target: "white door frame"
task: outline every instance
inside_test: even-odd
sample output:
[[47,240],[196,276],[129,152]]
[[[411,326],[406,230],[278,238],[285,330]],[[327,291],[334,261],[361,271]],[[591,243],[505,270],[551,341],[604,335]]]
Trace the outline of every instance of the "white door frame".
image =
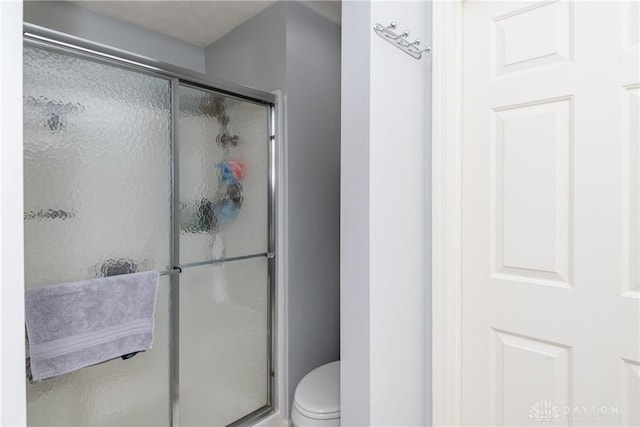
[[22,131],[22,0],[4,1],[0,0],[0,425],[19,426],[26,424],[26,402],[24,366],[25,357],[24,336],[23,212]]
[[462,213],[461,209],[462,179],[462,83],[463,47],[462,0],[433,1],[432,42],[433,68],[432,129],[432,350],[432,426],[456,426],[462,423],[462,347],[461,235]]

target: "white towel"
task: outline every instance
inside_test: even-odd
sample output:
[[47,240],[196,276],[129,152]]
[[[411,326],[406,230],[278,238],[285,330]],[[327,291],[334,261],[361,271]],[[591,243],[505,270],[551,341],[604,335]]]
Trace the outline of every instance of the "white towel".
[[154,318],[159,272],[144,272],[27,289],[25,296],[25,314],[29,348],[31,379],[36,381],[56,376],[119,357],[151,349],[154,336]]

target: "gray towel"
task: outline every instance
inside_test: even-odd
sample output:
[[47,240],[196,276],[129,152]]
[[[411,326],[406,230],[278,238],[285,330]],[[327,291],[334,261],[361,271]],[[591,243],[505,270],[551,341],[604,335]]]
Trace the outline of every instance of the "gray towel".
[[28,289],[25,295],[25,315],[29,347],[31,378],[36,381],[59,375],[125,355],[151,349],[153,342],[154,318],[159,272],[143,272]]

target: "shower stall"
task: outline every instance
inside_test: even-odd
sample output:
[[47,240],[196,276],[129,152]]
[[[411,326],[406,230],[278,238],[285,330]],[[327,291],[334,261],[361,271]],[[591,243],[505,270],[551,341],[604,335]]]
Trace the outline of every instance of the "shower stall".
[[25,279],[27,288],[114,275],[153,270],[161,272],[155,316],[155,340],[153,349],[126,360],[114,360],[40,382],[27,384],[28,425],[243,425],[252,423],[273,411],[273,332],[275,269],[275,96],[226,83],[208,83],[205,77],[37,27],[27,26],[25,30],[24,65],[24,131]]

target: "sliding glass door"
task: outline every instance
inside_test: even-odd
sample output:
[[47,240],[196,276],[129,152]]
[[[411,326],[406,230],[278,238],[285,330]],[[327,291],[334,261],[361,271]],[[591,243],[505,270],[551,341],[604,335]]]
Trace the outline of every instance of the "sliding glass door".
[[25,275],[27,288],[149,270],[161,271],[155,321],[154,349],[127,360],[117,359],[27,386],[28,425],[224,425],[266,414],[271,409],[272,383],[272,319],[274,267],[272,129],[273,104],[217,90],[166,72],[92,54],[57,45],[27,40],[24,53],[24,113]]
[[[32,47],[24,46],[24,181],[25,279],[27,288],[145,270],[166,270],[171,264],[170,242],[171,236],[171,197],[170,80]],[[27,384],[28,424],[33,425],[167,425],[170,421],[170,343],[169,276],[163,276],[159,285],[155,324],[155,340],[153,349],[125,361],[118,359],[40,382]]]
[[269,323],[269,284],[268,263],[269,241],[269,107],[182,84],[179,92],[180,106],[179,131],[180,151],[180,260],[184,269],[181,277],[180,300],[180,425],[205,425],[214,420],[227,424],[268,405],[270,368]]

